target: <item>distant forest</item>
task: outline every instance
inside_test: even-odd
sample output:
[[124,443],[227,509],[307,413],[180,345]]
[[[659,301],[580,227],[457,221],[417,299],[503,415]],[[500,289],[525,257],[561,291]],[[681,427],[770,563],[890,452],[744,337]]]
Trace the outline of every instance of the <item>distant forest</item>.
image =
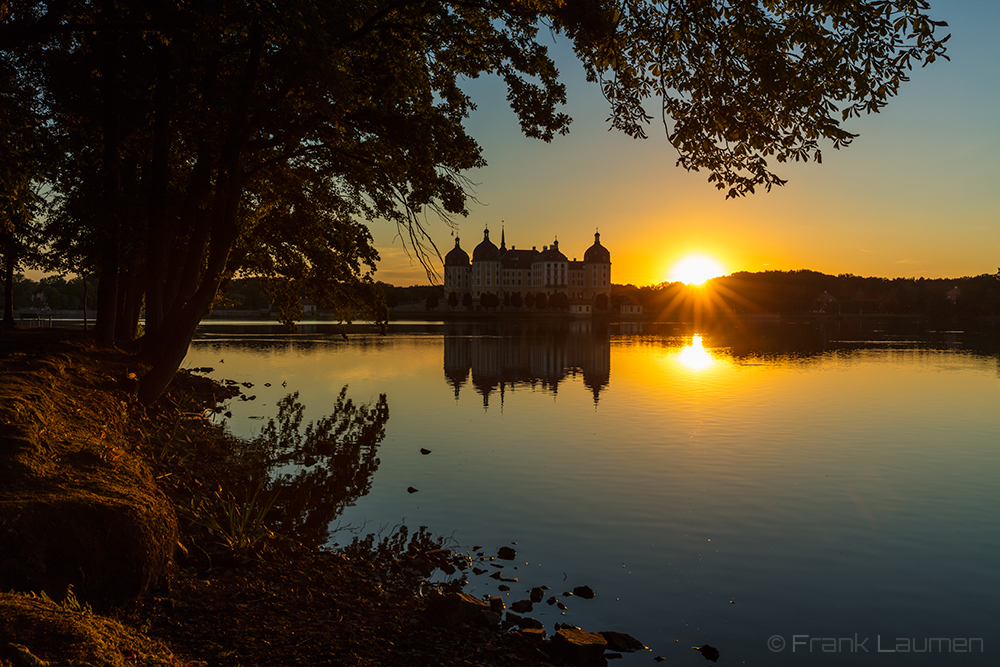
[[614,307],[629,302],[640,304],[645,312],[664,314],[666,319],[685,319],[696,305],[706,313],[733,312],[738,314],[827,315],[876,314],[958,318],[962,320],[994,319],[1000,316],[1000,273],[953,279],[899,278],[891,279],[843,274],[835,276],[808,270],[791,271],[740,272],[710,280],[701,288],[692,288],[681,283],[664,283],[654,286],[615,285],[612,290],[612,303]]
[[[85,293],[83,280],[79,277],[49,276],[36,281],[27,278],[23,275],[15,275],[13,283],[14,308],[18,310],[83,310]],[[257,278],[231,280],[226,286],[224,295],[216,299],[214,310],[269,310],[271,306],[261,281]],[[443,288],[436,286],[395,287],[384,283],[378,283],[390,308],[400,305],[425,302],[429,296],[440,296]],[[93,310],[95,306],[98,282],[97,276],[88,276],[86,287],[89,308]],[[0,292],[0,305],[5,302]]]
[[[703,287],[695,288],[679,283],[663,283],[653,286],[613,285],[610,305],[613,311],[626,304],[642,305],[644,313],[668,320],[689,320],[696,308],[703,316],[732,312],[745,315],[832,315],[873,314],[926,316],[933,319],[945,317],[967,321],[1000,319],[1000,273],[953,279],[899,278],[891,279],[842,274],[835,276],[807,270],[794,271],[740,272],[710,280]],[[84,285],[81,279],[52,276],[36,281],[18,275],[14,282],[14,309],[63,310],[82,310],[84,306]],[[270,305],[258,278],[230,280],[224,296],[216,301],[216,310],[268,310]],[[447,308],[447,296],[441,286],[397,287],[379,282],[389,308],[418,304]],[[96,277],[86,281],[91,311],[97,287]]]

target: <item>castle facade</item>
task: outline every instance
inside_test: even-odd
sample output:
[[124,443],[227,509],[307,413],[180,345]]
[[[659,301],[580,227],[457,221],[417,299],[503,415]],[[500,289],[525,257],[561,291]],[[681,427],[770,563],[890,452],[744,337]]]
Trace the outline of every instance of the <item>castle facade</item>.
[[468,293],[476,302],[485,294],[495,294],[502,303],[523,301],[529,294],[546,294],[548,298],[557,293],[566,295],[572,309],[588,312],[596,303],[601,310],[607,308],[611,286],[611,253],[600,243],[600,233],[595,233],[595,243],[585,251],[582,261],[568,259],[560,250],[556,239],[551,246],[543,246],[540,252],[534,246],[530,250],[506,249],[503,231],[499,248],[489,239],[489,230],[485,228],[482,242],[475,247],[471,258],[461,247],[459,238],[455,238],[455,247],[445,255],[444,270],[444,284],[445,294],[455,293],[460,300]]

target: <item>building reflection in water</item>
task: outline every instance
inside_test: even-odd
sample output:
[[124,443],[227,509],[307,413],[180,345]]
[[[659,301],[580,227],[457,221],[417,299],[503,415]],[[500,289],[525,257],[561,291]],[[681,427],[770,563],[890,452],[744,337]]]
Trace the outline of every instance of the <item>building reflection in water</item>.
[[610,376],[610,340],[606,326],[579,319],[580,321],[487,323],[451,323],[446,325],[444,339],[444,372],[446,381],[453,388],[456,400],[467,383],[482,396],[484,408],[489,408],[491,396],[498,394],[502,409],[505,391],[525,386],[557,394],[562,383],[582,376],[583,385],[591,392],[596,408],[602,391],[608,387]]

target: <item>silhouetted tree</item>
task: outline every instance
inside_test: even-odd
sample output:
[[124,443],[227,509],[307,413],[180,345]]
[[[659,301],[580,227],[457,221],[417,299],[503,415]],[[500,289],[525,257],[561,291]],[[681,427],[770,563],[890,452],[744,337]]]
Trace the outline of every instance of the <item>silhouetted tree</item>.
[[494,309],[498,307],[500,303],[499,298],[496,294],[490,293],[483,293],[480,297],[480,306],[484,309]]
[[471,310],[473,306],[473,298],[471,294],[467,292],[462,296],[462,304],[467,310]]
[[524,302],[519,292],[515,292],[511,297],[511,301],[510,305],[515,308],[521,308]]
[[594,303],[594,308],[599,311],[603,312],[607,311],[609,306],[608,299],[607,295],[604,293],[600,293],[595,296]]
[[[52,156],[52,147],[38,127],[45,122],[36,90],[37,82],[8,54],[0,51],[0,255],[2,259],[4,308],[2,327],[14,327],[14,277],[22,267],[37,267],[41,261],[41,250],[45,244],[40,233],[39,217],[45,203],[39,192]],[[0,12],[0,18],[5,14],[6,6]]]
[[427,310],[435,310],[439,305],[439,298],[437,294],[433,293],[428,295],[426,299],[425,304]]
[[498,73],[507,85],[507,97],[525,135],[547,141],[568,129],[564,86],[543,42],[550,33],[564,35],[610,105],[610,126],[632,137],[646,137],[649,98],[659,97],[668,137],[685,169],[706,170],[710,181],[732,198],[784,183],[768,163],[820,158],[820,140],[844,147],[856,136],[839,126],[842,119],[881,109],[912,68],[944,56],[945,47],[921,0],[777,1],[584,2],[366,2],[294,0],[272,3],[220,0],[207,4],[126,0],[51,2],[29,1],[0,3],[0,89],[28,90],[25,78],[40,86],[29,98],[46,103],[46,118],[31,130],[63,142],[52,191],[61,208],[53,234],[71,234],[82,264],[100,269],[98,337],[106,344],[131,342],[143,303],[147,314],[141,352],[152,365],[140,381],[139,398],[148,404],[162,392],[183,359],[196,327],[233,276],[261,275],[268,298],[286,320],[297,316],[297,295],[307,293],[347,317],[363,314],[385,321],[385,307],[371,277],[378,259],[364,220],[394,221],[427,269],[436,250],[421,223],[427,209],[447,217],[466,212],[465,171],[485,165],[480,147],[464,130],[473,103],[460,86],[480,73]]
[[535,297],[535,301],[534,305],[536,309],[541,310],[545,310],[548,306],[548,295],[544,292],[539,292]]
[[452,310],[457,307],[459,303],[459,300],[456,292],[452,291],[449,294],[447,303]]
[[530,310],[530,309],[534,308],[536,300],[535,294],[530,292],[525,295],[524,301],[524,306]]

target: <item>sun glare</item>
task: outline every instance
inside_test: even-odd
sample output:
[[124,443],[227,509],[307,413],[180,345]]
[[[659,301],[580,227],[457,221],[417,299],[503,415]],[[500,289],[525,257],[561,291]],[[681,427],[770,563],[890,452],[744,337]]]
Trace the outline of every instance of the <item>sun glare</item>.
[[708,280],[725,274],[725,269],[718,261],[711,257],[700,255],[688,255],[672,267],[669,277],[670,282],[680,281],[690,285],[701,285]]
[[702,336],[694,334],[691,344],[680,349],[678,355],[678,359],[681,365],[692,371],[699,371],[708,368],[714,364],[715,360],[708,351],[703,347]]

